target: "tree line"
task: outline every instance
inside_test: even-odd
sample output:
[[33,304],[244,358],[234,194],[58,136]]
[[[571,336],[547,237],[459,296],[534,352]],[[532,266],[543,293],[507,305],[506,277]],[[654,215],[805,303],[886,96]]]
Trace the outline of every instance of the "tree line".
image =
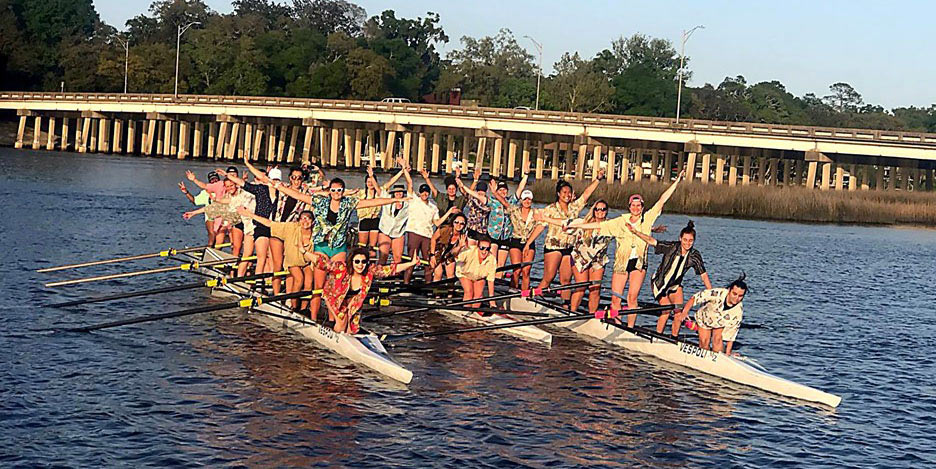
[[[214,13],[202,0],[155,0],[145,13],[128,20],[122,32],[102,22],[91,0],[0,0],[0,88],[7,90],[48,90],[121,92],[124,86],[125,44],[129,45],[128,92],[173,93],[178,26],[198,22],[182,36],[179,57],[179,93],[280,96],[372,100],[395,96],[420,102],[459,88],[463,99],[487,107],[535,107],[538,61],[509,29],[502,29],[492,37],[461,37],[460,47],[443,56],[437,48],[449,41],[438,14],[429,12],[424,17],[400,18],[391,9],[369,17],[363,8],[345,0],[292,0],[289,4],[268,0],[234,0],[232,14]],[[542,77],[539,107],[543,109],[666,117],[675,116],[679,57],[671,41],[636,34],[611,41],[608,47],[589,59],[576,52],[563,54],[549,75]],[[778,80],[749,84],[743,76],[725,78],[720,84],[683,89],[681,116],[701,119],[936,132],[936,106],[887,108],[863,102],[861,95],[847,83],[834,83],[826,95],[793,96]]]

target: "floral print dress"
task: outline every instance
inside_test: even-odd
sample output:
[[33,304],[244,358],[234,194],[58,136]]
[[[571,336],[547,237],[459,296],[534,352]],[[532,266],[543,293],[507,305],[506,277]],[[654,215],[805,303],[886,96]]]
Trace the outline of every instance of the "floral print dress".
[[328,309],[340,319],[344,318],[346,314],[350,315],[349,330],[353,335],[359,333],[360,311],[369,290],[375,278],[383,278],[391,276],[397,273],[397,263],[386,266],[370,265],[362,275],[361,289],[355,295],[349,295],[352,273],[347,270],[347,264],[343,261],[332,261],[323,256],[316,256],[314,266],[327,272],[326,283],[323,289],[322,296]]

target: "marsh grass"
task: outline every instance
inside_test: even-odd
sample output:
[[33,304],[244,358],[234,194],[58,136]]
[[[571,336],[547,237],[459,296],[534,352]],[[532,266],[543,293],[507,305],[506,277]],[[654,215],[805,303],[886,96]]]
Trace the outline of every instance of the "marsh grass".
[[[875,191],[823,191],[793,187],[734,186],[683,182],[667,204],[665,211],[669,213],[804,222],[874,224],[907,224],[936,226],[936,192],[914,191],[889,192]],[[637,193],[643,194],[648,206],[653,204],[668,185],[657,182],[642,181],[613,185],[601,184],[591,199],[603,198],[614,208],[625,208],[630,195]],[[551,202],[555,200],[555,180],[538,180],[532,186],[536,202]],[[571,181],[578,194],[591,181]]]

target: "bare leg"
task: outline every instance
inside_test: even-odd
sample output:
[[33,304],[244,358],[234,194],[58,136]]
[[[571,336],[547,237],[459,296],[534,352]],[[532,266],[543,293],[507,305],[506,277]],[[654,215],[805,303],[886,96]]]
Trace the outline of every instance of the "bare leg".
[[[659,303],[662,305],[678,305],[683,303],[683,292],[682,287],[678,287],[677,291],[662,298]],[[668,311],[660,314],[657,325],[657,332],[662,334],[670,314]],[[673,335],[678,335],[679,330],[679,326],[674,316],[674,320],[672,328],[675,331]]]
[[700,326],[698,329],[699,339],[699,347],[708,351],[709,347],[709,343],[711,334],[711,329],[705,328]]
[[[573,290],[571,294],[570,306],[570,310],[577,312],[585,293],[585,287],[581,287]],[[584,272],[579,271],[576,267],[573,266],[573,274],[576,283],[588,281],[588,269]]]
[[231,230],[232,253],[235,257],[239,257],[244,240],[244,234],[242,230],[235,228]]
[[[315,268],[313,274],[314,283],[313,284],[315,289],[320,289],[324,286],[327,274],[325,270]],[[313,320],[317,320],[321,305],[322,298],[320,294],[314,294],[310,304],[310,310]],[[329,319],[335,320],[333,312],[329,309]]]
[[[245,236],[244,240],[243,247],[242,257],[250,256],[253,252],[254,246],[254,238],[251,234],[250,236]],[[250,262],[244,261],[239,264],[237,274],[239,276],[245,276],[248,270]]]
[[722,337],[723,328],[716,328],[712,330],[712,335],[711,339],[712,345],[712,351],[718,353],[722,352],[723,348],[723,344]]
[[[269,268],[273,272],[283,271],[284,251],[284,242],[278,238],[272,237],[270,239],[270,251],[272,255],[272,264]],[[281,290],[281,277],[276,277],[274,276],[272,281],[274,294],[279,294]]]
[[[522,250],[514,248],[510,248],[508,252],[509,252],[510,264],[517,264],[522,262]],[[520,284],[521,280],[520,279],[523,273],[523,269],[516,269],[512,272],[511,281],[511,286],[516,289]]]
[[[521,289],[530,289],[531,277],[530,279],[531,273],[532,265],[529,265],[521,269]],[[523,252],[522,257],[522,262],[531,262],[534,260],[535,250],[530,249]]]
[[[486,282],[484,278],[479,280],[473,281],[473,293],[475,299],[480,298],[485,296],[485,291],[484,287]],[[479,307],[484,306],[480,303],[475,303],[473,307]]]
[[393,255],[393,259],[395,263],[403,262],[403,258],[405,255],[405,238],[402,236],[397,238],[393,238],[391,242],[391,250]]
[[370,232],[359,231],[358,234],[358,243],[361,245],[369,245]]
[[[303,284],[303,267],[293,266],[289,268],[289,275],[286,284],[286,293],[292,293],[300,290],[297,288]],[[299,299],[293,299],[291,302],[293,309],[298,309],[299,303]]]
[[[628,280],[628,275],[625,273],[614,272],[612,276],[612,283],[611,285],[612,291],[622,296]],[[611,310],[621,310],[621,297],[612,294],[611,301]]]
[[266,264],[269,248],[269,237],[262,237],[255,240],[254,246],[256,251],[256,264],[255,273],[259,274],[265,272]]
[[455,276],[455,264],[451,262],[447,263],[444,267],[446,278],[454,278]]
[[[463,301],[468,301],[474,299],[474,294],[473,290],[474,282],[466,278],[460,278],[459,281],[463,289]],[[468,307],[476,307],[476,305],[468,305]]]
[[[561,285],[567,285],[571,283],[573,266],[572,268],[571,256],[563,256],[559,268],[559,280]],[[571,298],[571,292],[567,289],[560,291],[560,296],[567,301]]]
[[[646,274],[646,270],[637,270],[629,273],[628,278],[628,287],[627,302],[628,309],[636,309],[638,304],[638,298],[641,287]],[[629,327],[634,327],[636,323],[637,315],[635,314],[629,314],[627,320]]]
[[382,265],[386,264],[389,254],[391,246],[391,238],[383,233],[378,233],[378,250],[379,254],[378,259],[378,264]]
[[215,242],[215,237],[216,235],[214,229],[214,220],[208,221],[207,219],[205,222],[205,226],[208,237],[208,243],[213,245]]
[[543,276],[538,288],[548,288],[558,272],[562,258],[562,254],[559,252],[550,252],[545,254],[544,255],[544,259]]
[[600,301],[600,291],[601,287],[600,282],[603,277],[604,269],[602,268],[591,268],[588,273],[588,280],[599,282],[588,287],[589,289],[589,312],[594,313],[598,308]]

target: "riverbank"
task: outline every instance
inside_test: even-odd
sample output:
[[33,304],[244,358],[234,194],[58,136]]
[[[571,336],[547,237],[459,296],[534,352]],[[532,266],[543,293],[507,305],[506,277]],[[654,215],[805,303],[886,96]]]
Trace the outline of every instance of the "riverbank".
[[[906,224],[936,227],[936,192],[827,191],[811,190],[804,187],[733,186],[695,183],[682,183],[665,207],[665,212],[672,213],[766,220],[819,223],[879,224]],[[668,185],[657,182],[641,181],[624,184],[600,185],[590,200],[605,199],[612,208],[625,208],[630,194],[639,193],[645,197],[648,206],[652,205]],[[531,185],[536,201],[547,203],[555,200],[555,181],[541,180]],[[577,193],[581,193],[590,181],[571,181]]]

